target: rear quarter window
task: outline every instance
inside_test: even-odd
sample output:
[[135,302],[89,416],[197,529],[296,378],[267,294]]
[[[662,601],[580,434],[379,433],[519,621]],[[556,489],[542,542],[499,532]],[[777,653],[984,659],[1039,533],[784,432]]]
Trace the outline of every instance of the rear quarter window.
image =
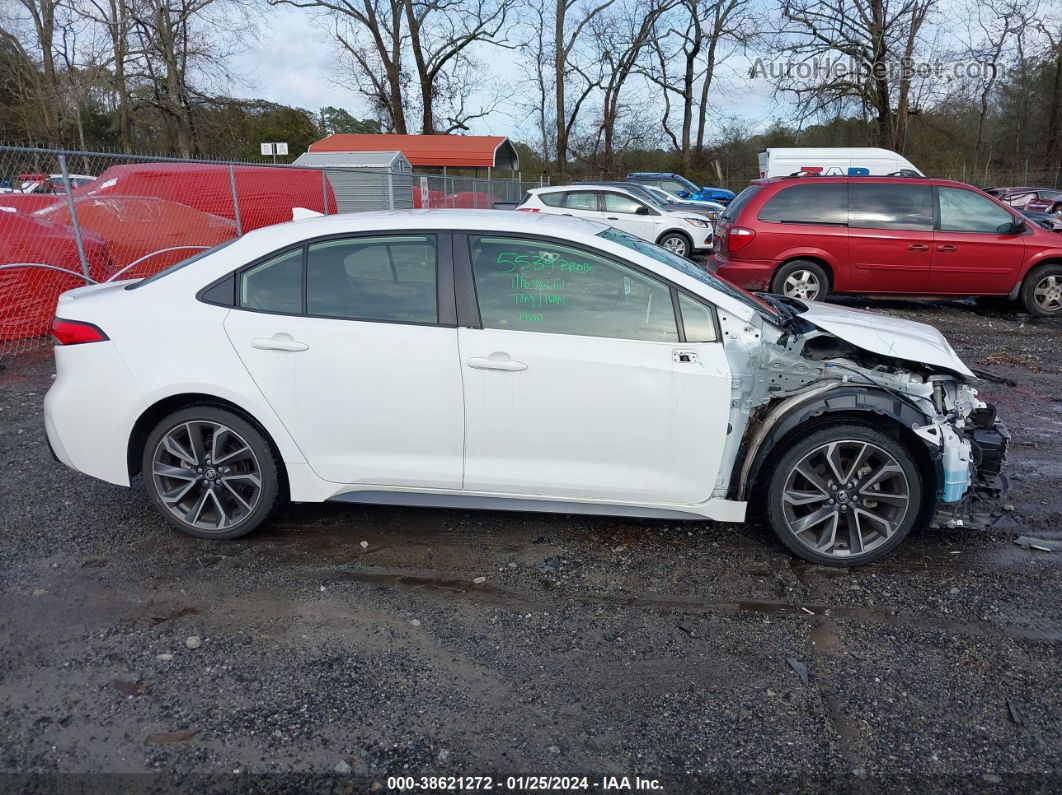
[[757,185],[751,185],[740,192],[726,207],[720,217],[720,220],[731,221],[736,221],[743,208],[747,205],[750,200],[760,192],[761,187]]
[[839,225],[846,225],[848,221],[848,183],[798,184],[785,187],[768,200],[759,211],[758,219],[764,222]]

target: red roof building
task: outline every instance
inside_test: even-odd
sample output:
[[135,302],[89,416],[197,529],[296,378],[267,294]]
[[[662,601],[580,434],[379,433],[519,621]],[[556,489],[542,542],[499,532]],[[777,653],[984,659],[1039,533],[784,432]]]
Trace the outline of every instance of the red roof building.
[[519,160],[515,149],[506,137],[498,136],[365,134],[335,134],[310,145],[308,151],[312,153],[333,152],[400,151],[414,167],[430,167],[446,169],[498,169],[519,171]]

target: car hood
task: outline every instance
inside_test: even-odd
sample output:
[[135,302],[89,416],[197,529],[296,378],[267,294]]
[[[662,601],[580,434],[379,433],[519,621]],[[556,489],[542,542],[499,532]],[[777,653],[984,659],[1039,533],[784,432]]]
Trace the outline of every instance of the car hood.
[[951,371],[970,379],[976,378],[937,329],[927,324],[888,317],[877,313],[816,302],[807,302],[806,309],[798,316],[820,329],[872,353],[918,362]]

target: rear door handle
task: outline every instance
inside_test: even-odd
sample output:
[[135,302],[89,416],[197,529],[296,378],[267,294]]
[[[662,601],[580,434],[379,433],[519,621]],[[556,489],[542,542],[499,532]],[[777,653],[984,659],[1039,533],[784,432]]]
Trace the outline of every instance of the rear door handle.
[[937,246],[937,252],[944,252],[948,253],[957,251],[957,246],[949,244]]
[[278,334],[271,338],[257,338],[252,340],[252,347],[261,350],[268,350],[292,352],[299,352],[308,350],[309,346],[307,344],[294,340],[289,334]]
[[909,250],[913,251],[917,251],[924,252],[929,250],[929,246],[926,244],[917,243],[909,245]]
[[619,220],[619,218],[618,217],[610,216],[606,218],[608,219],[606,220]]
[[468,366],[474,369],[508,371],[512,372],[527,370],[527,364],[513,360],[504,354],[494,354],[490,357],[472,357],[467,360]]

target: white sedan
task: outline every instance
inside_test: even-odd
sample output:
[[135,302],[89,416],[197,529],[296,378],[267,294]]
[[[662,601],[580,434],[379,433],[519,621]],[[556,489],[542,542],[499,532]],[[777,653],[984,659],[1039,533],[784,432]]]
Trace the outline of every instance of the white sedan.
[[61,295],[54,327],[57,377],[45,400],[46,435],[59,460],[78,471],[127,487],[140,475],[150,498],[170,524],[192,535],[213,539],[243,536],[266,520],[280,499],[521,510],[739,522],[755,506],[790,550],[809,561],[840,565],[868,562],[884,555],[943,504],[960,503],[977,482],[998,475],[1006,433],[971,385],[974,377],[938,332],[928,326],[828,306],[746,294],[666,250],[605,225],[552,215],[448,210],[346,214],[262,228],[141,281],[89,286]]

